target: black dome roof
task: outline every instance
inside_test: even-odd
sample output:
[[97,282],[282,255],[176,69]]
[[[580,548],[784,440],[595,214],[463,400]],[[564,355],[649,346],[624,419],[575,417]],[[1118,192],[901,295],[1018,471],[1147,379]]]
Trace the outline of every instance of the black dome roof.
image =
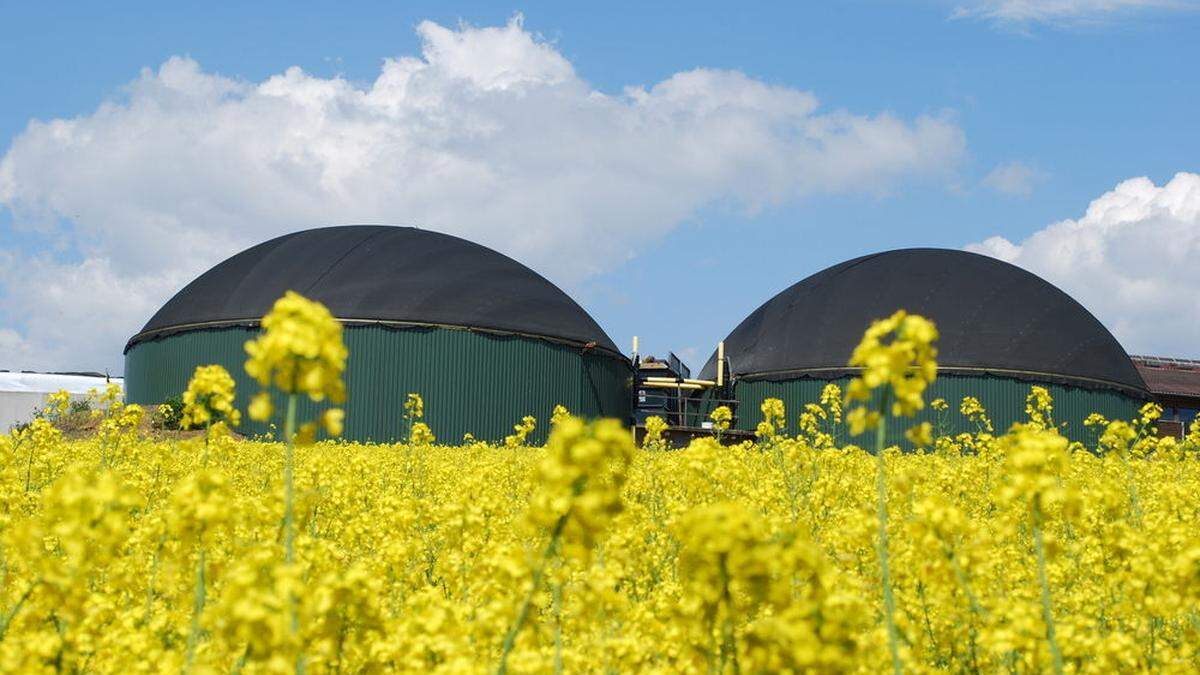
[[195,279],[170,299],[126,345],[193,328],[227,325],[255,325],[288,289],[323,302],[344,323],[388,323],[463,327],[544,337],[582,344],[591,343],[616,355],[620,352],[587,312],[555,285],[527,267],[489,248],[449,235],[409,227],[354,225],[313,229],[277,237],[232,256]]
[[[932,318],[939,330],[939,366],[944,372],[983,372],[1027,379],[1115,389],[1137,396],[1147,396],[1145,385],[1128,355],[1109,331],[1084,307],[1051,284],[1018,267],[990,257],[957,250],[931,249],[905,249],[864,256],[827,268],[782,291],[747,317],[727,338],[725,348],[732,375],[753,379],[787,379],[806,376],[827,377],[846,373],[849,357],[871,321],[902,309]],[[716,377],[715,354],[705,366],[702,377]]]

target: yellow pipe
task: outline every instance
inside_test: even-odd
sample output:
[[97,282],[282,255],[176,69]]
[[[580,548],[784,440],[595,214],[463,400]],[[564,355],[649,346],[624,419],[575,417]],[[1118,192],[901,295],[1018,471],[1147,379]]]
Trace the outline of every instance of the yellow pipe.
[[716,385],[712,380],[681,379],[657,376],[649,376],[644,379],[645,382],[660,384],[670,384],[668,385],[684,384],[695,385],[703,387],[710,387]]
[[718,345],[718,353],[717,386],[724,386],[724,343],[722,340]]
[[640,386],[644,387],[661,388],[672,388],[694,390],[698,390],[704,388],[700,385],[696,384],[690,384],[674,382],[665,382],[643,381]]

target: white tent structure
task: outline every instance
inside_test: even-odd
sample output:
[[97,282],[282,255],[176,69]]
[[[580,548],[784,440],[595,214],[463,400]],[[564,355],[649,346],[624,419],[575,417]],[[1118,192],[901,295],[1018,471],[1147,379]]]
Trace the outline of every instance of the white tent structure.
[[35,411],[45,406],[48,395],[59,390],[65,390],[71,394],[72,400],[84,399],[91,388],[102,392],[110,380],[123,387],[123,378],[108,378],[99,374],[64,374],[0,371],[0,433],[18,424],[27,423],[32,419]]

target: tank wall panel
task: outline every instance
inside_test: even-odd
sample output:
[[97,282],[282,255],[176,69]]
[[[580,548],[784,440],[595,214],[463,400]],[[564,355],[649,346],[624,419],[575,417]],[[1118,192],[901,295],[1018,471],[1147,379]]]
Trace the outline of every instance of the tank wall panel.
[[[536,339],[497,336],[463,330],[435,329],[398,329],[375,326],[347,327],[344,338],[350,351],[346,376],[348,391],[345,437],[352,440],[388,441],[402,438],[406,432],[402,414],[408,392],[420,393],[425,400],[426,420],[441,442],[456,443],[468,432],[481,439],[500,441],[524,415],[533,415],[539,421],[534,441],[544,441],[553,405],[560,403],[581,416],[629,418],[630,368],[614,358]],[[226,328],[187,332],[135,345],[126,356],[126,383],[129,401],[152,405],[181,393],[196,366],[218,362],[227,368],[238,383],[237,405],[243,410],[258,386],[244,371],[244,343],[257,333],[253,328]],[[313,418],[326,404],[301,403],[301,418]],[[267,432],[268,427],[246,420],[241,431],[252,435]]]
[[[976,430],[958,410],[964,396],[974,396],[980,400],[998,433],[1005,431],[1015,422],[1026,420],[1025,399],[1035,382],[999,377],[942,375],[932,384],[925,397],[927,407],[915,418],[899,420],[892,418],[888,442],[904,445],[903,430],[919,422],[928,421],[951,434]],[[1067,437],[1092,445],[1096,436],[1093,430],[1083,425],[1083,421],[1091,412],[1098,412],[1109,418],[1131,419],[1143,402],[1113,391],[1088,389],[1054,384],[1041,384],[1048,389],[1054,400],[1053,419]],[[739,407],[736,428],[752,430],[762,418],[760,407],[764,399],[774,397],[784,400],[789,426],[793,429],[805,403],[819,402],[820,394],[827,381],[807,378],[786,381],[739,381],[735,386]],[[927,406],[935,398],[944,398],[951,408],[940,415]],[[835,381],[844,391],[848,378]],[[866,443],[861,439],[856,439],[859,444]]]

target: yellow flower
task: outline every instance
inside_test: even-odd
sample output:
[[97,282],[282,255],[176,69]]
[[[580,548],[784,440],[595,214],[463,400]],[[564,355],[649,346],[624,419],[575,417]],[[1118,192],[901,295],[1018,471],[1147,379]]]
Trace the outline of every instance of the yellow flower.
[[777,431],[773,425],[764,421],[757,424],[755,433],[756,437],[762,440],[770,440],[775,438]]
[[405,417],[411,421],[420,420],[424,415],[424,402],[420,394],[414,393],[408,393],[405,404],[404,403]]
[[217,421],[224,421],[233,426],[238,426],[241,414],[234,406],[235,392],[235,383],[231,375],[220,365],[197,366],[182,397],[184,405],[180,425],[184,429],[205,426]]
[[319,428],[317,422],[307,422],[300,425],[295,433],[293,441],[297,445],[304,446],[311,445],[316,442],[316,439]]
[[933,435],[932,424],[928,422],[923,422],[912,427],[905,431],[905,438],[916,447],[921,448],[933,445]]
[[545,527],[553,527],[561,518],[566,518],[564,537],[569,541],[591,548],[597,536],[622,509],[621,492],[634,451],[631,434],[616,420],[601,420],[588,424],[577,418],[567,417],[552,431],[538,469],[539,488],[530,503],[530,519]]
[[345,413],[342,409],[336,408],[324,410],[321,416],[321,425],[328,436],[340,436],[343,431]]
[[409,442],[413,445],[432,445],[436,440],[431,428],[426,424],[422,422],[415,422],[412,427]]
[[1159,404],[1152,402],[1148,402],[1141,407],[1139,411],[1139,415],[1144,424],[1148,424],[1160,418],[1162,413],[1162,408]]
[[722,405],[712,410],[709,417],[713,423],[713,427],[719,431],[724,431],[730,428],[732,417],[732,412],[729,407]]
[[966,396],[962,400],[960,408],[960,413],[976,424],[980,431],[990,433],[994,431],[992,424],[986,413],[986,411],[978,399],[970,396]]
[[704,604],[713,607],[726,601],[732,590],[728,611],[743,612],[766,597],[772,574],[772,559],[778,553],[771,543],[766,523],[752,511],[738,503],[722,502],[693,509],[680,520],[676,529],[682,548],[678,563],[680,574],[688,583],[688,591]]
[[823,387],[820,397],[820,404],[828,409],[830,417],[837,423],[841,423],[842,419],[842,412],[843,396],[841,388],[836,383],[828,383]]
[[266,422],[270,419],[274,411],[274,407],[269,393],[265,391],[255,394],[252,398],[248,410],[249,416],[256,421]]
[[762,403],[760,407],[765,419],[758,424],[755,433],[756,437],[764,441],[771,441],[776,437],[786,424],[786,414],[783,400],[776,398],[767,398]]
[[570,412],[564,405],[556,404],[552,412],[551,419],[551,423],[552,427],[557,425],[560,422],[570,416]]
[[[95,432],[62,433],[45,415],[0,437],[0,672],[326,672],[495,672],[503,659],[511,672],[875,672],[892,667],[892,646],[903,671],[1038,672],[1051,671],[1058,656],[1069,672],[1188,671],[1200,653],[1200,546],[1195,535],[1200,489],[1200,419],[1182,440],[1153,436],[1153,407],[1122,421],[1093,416],[1087,445],[1064,438],[1036,393],[1029,420],[995,436],[983,430],[986,413],[973,397],[963,407],[980,431],[936,438],[933,453],[868,452],[833,438],[834,398],[800,405],[800,437],[777,434],[768,451],[749,442],[726,447],[706,436],[674,452],[652,452],[668,428],[662,418],[647,419],[644,451],[620,423],[558,418],[546,448],[526,447],[537,424],[531,417],[516,426],[519,447],[500,449],[486,442],[438,446],[417,419],[406,442],[298,447],[216,433],[225,423],[214,421],[209,442],[137,436],[142,409],[122,402],[118,388],[98,410]],[[302,422],[294,440],[306,444],[346,421],[339,407]],[[863,429],[893,412],[852,399],[847,422]],[[928,441],[931,427],[908,421],[909,440]],[[872,403],[883,392],[864,389]]]
[[1003,497],[1029,502],[1040,509],[1048,495],[1061,495],[1060,477],[1069,463],[1068,440],[1052,429],[1046,430],[1037,425],[1022,425],[1018,424],[1005,436],[999,439],[999,443],[1005,454],[1004,475],[1005,480],[1001,493]]
[[775,398],[767,398],[762,403],[760,407],[766,421],[773,425],[777,425],[786,419],[786,415],[784,403],[781,399]]
[[1137,437],[1137,431],[1129,423],[1119,420],[1113,420],[1107,424],[1099,440],[1099,445],[1101,450],[1109,453],[1124,454],[1130,449],[1130,445]]
[[70,393],[65,390],[59,390],[52,393],[47,396],[47,412],[57,416],[65,415],[68,411],[70,406],[71,397]]
[[868,430],[877,428],[881,418],[880,414],[876,411],[870,410],[864,406],[858,406],[853,409],[847,414],[846,419],[849,429],[851,435],[860,435]]
[[208,469],[187,476],[178,484],[171,498],[171,507],[168,517],[168,525],[170,533],[182,541],[191,538],[229,523],[233,516],[233,506],[227,478],[220,470]]
[[525,445],[527,438],[536,429],[536,418],[528,416],[523,417],[520,423],[514,426],[514,434],[510,435],[505,438],[505,446],[510,448],[519,447]]
[[[886,319],[876,321],[867,329],[862,340],[852,353],[849,366],[861,368],[860,376],[851,381],[846,394],[847,401],[869,402],[872,390],[887,387],[885,395],[891,402],[890,411],[893,416],[912,416],[924,407],[923,392],[936,377],[937,370],[935,342],[939,336],[934,324],[923,317],[900,310]],[[851,424],[851,433],[856,435],[876,425],[878,419],[860,413]]]
[[663,433],[667,430],[668,426],[665,420],[658,416],[648,416],[644,422],[645,434],[643,441],[643,447],[650,449],[660,450],[664,448],[664,444]]
[[1045,427],[1053,425],[1051,415],[1053,408],[1053,400],[1047,389],[1041,386],[1032,386],[1029,394],[1026,399],[1025,410],[1030,423]]
[[249,357],[245,365],[247,373],[264,388],[272,385],[286,393],[303,393],[316,402],[329,399],[338,405],[345,401],[345,387],[342,378],[348,354],[342,338],[342,326],[322,304],[308,299],[289,290],[261,320],[262,332],[259,337],[246,343],[245,348]]

